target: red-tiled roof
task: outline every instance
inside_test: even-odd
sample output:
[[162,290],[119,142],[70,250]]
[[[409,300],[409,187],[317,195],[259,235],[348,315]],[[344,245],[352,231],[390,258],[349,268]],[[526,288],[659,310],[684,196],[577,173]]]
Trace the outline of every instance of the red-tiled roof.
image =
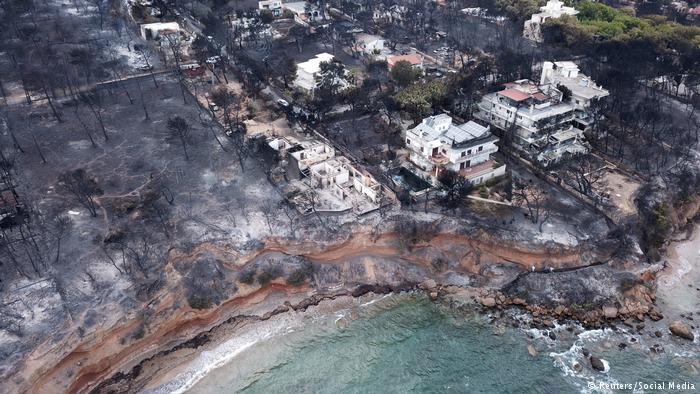
[[532,97],[538,100],[543,101],[547,99],[547,97],[544,93],[540,92],[539,92],[532,94]]
[[531,95],[527,93],[525,93],[519,90],[511,88],[508,88],[497,93],[501,95],[511,99],[515,101],[522,101],[526,100],[531,97]]
[[407,55],[395,55],[387,57],[387,63],[389,68],[392,68],[397,62],[402,61],[406,61],[415,66],[417,65],[421,65],[423,61],[423,57],[419,54],[409,54]]

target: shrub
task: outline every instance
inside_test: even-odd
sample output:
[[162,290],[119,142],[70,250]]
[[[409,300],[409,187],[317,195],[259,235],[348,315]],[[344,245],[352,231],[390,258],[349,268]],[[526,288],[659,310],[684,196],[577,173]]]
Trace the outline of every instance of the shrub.
[[483,184],[480,188],[479,193],[480,197],[485,199],[489,197],[489,192],[485,186]]
[[249,285],[253,284],[255,280],[255,270],[251,269],[247,269],[245,270],[240,272],[238,276],[238,280],[242,283]]
[[257,279],[258,283],[262,286],[266,285],[273,280],[281,276],[282,274],[282,270],[279,266],[275,265],[271,265],[263,269],[263,272],[258,275]]
[[445,259],[441,257],[436,257],[436,258],[432,260],[431,265],[434,271],[437,272],[441,272],[445,271],[448,267],[448,261]]
[[199,310],[209,309],[213,304],[212,300],[209,298],[196,295],[191,295],[188,299],[189,306],[194,309]]
[[301,267],[291,273],[287,279],[287,284],[294,286],[299,286],[306,282],[307,278],[309,278],[313,275],[314,269],[313,265],[310,262],[306,261],[302,263]]

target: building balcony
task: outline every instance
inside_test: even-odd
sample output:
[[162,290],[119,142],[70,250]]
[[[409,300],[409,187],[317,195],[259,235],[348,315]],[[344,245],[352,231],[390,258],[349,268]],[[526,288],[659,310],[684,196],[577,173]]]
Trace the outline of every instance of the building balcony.
[[471,181],[479,177],[482,177],[490,173],[494,173],[493,177],[500,176],[505,170],[505,166],[492,159],[486,161],[459,171],[459,175],[464,177]]
[[475,157],[482,156],[487,154],[489,155],[494,153],[498,151],[498,147],[494,145],[493,146],[483,149],[480,151],[473,149],[472,153],[468,154],[464,156],[459,156],[453,161],[456,163],[460,163],[467,160],[471,160],[475,158]]
[[449,163],[449,157],[446,156],[442,154],[436,154],[438,155],[433,155],[429,157],[429,159],[433,164],[438,165],[444,165],[448,163]]

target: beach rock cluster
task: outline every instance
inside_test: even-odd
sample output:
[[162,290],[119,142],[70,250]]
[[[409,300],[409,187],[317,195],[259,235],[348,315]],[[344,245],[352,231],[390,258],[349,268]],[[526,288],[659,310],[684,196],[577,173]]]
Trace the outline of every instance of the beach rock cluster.
[[644,328],[643,322],[647,317],[657,322],[664,317],[653,303],[653,294],[646,294],[642,300],[626,298],[616,304],[609,304],[598,306],[592,304],[580,305],[550,305],[534,304],[521,297],[512,297],[500,291],[484,289],[479,293],[478,301],[485,309],[500,309],[513,306],[522,308],[530,313],[534,325],[549,328],[553,327],[552,319],[569,319],[578,321],[587,328],[600,328],[613,321],[621,321],[631,327]]

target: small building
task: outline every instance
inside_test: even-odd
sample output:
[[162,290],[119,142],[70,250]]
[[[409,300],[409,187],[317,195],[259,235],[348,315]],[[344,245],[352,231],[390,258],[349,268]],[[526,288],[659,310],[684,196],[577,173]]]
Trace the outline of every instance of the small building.
[[140,31],[141,35],[144,40],[159,40],[163,35],[172,34],[177,34],[181,31],[178,22],[157,22],[155,23],[140,24]]
[[294,16],[294,20],[298,23],[302,25],[307,26],[312,22],[319,21],[317,20],[323,19],[323,15],[320,11],[319,8],[305,1],[299,1],[297,2],[282,3],[282,9],[291,12]]
[[321,63],[326,62],[330,62],[334,60],[334,55],[327,53],[322,53],[317,55],[313,58],[307,61],[303,62],[297,64],[297,77],[293,83],[293,85],[309,93],[313,92],[317,85],[316,77],[321,72]]
[[391,70],[396,64],[401,61],[406,61],[410,63],[413,67],[419,69],[423,70],[423,60],[424,62],[423,56],[417,53],[401,55],[391,55],[386,58],[388,69]]
[[572,7],[565,6],[561,0],[549,0],[545,6],[540,7],[540,12],[532,15],[530,19],[524,22],[523,36],[527,39],[537,42],[543,42],[544,40],[541,29],[541,27],[548,19],[552,18],[556,19],[565,15],[576,16],[579,12]]
[[426,118],[415,128],[406,131],[405,143],[407,148],[411,151],[410,162],[429,177],[435,179],[442,169],[449,169],[457,172],[474,184],[479,184],[505,174],[506,166],[495,161],[492,156],[498,149],[496,143],[499,139],[491,133],[489,128],[472,121],[461,124],[454,124],[450,115],[442,114]]
[[272,14],[272,15],[276,17],[282,14],[282,0],[262,0],[258,2],[258,11],[269,10]]
[[364,33],[360,33],[355,36],[355,42],[354,49],[355,53],[363,53],[368,56],[375,55],[380,55],[384,50],[385,39],[383,37]]

